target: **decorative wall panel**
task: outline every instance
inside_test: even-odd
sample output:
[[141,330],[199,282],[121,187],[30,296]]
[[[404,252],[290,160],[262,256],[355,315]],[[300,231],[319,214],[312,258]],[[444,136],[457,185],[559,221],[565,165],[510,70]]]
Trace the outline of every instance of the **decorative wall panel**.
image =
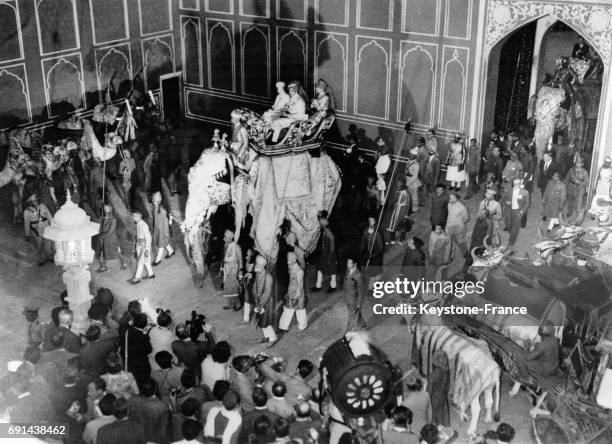
[[401,41],[399,69],[398,104],[397,121],[405,122],[412,118],[415,125],[421,125],[426,128],[432,127],[434,120],[434,109],[436,85],[436,77],[438,50],[437,45],[410,41]]
[[103,44],[119,40],[123,40],[129,38],[129,30],[128,17],[127,0],[89,0],[93,39],[95,45]]
[[230,20],[211,20],[207,19],[206,23],[207,29],[207,42],[208,82],[209,88],[235,92],[235,64],[234,31],[234,23]]
[[315,37],[315,79],[321,78],[327,81],[333,90],[335,102],[336,110],[341,111],[347,111],[347,93],[348,87],[347,83],[348,65],[348,35],[337,33],[326,33],[317,31]]
[[234,0],[205,0],[205,8],[206,12],[210,12],[224,14],[234,14]]
[[469,39],[471,34],[471,25],[473,0],[446,0],[444,35],[446,37],[462,39]]
[[384,119],[389,119],[389,98],[391,66],[391,40],[387,39],[356,36],[355,43],[355,75],[354,114]]
[[402,0],[402,32],[406,32],[411,34],[436,36],[439,34],[440,20],[440,8],[441,0]]
[[254,17],[259,17],[266,18],[270,17],[270,0],[240,0],[240,5],[239,12],[241,16]]
[[78,49],[80,47],[78,26],[77,25],[77,13],[75,0],[34,0],[36,15],[40,54],[45,55],[65,51]]
[[0,129],[8,128],[25,123],[31,123],[31,109],[29,99],[29,95],[26,69],[24,63],[0,68],[0,91],[2,91],[2,100],[0,100]]
[[544,1],[506,0],[489,0],[486,33],[486,49],[489,50],[504,37],[514,30],[526,23],[544,15],[551,15],[556,17],[573,27],[578,32],[583,35],[598,52],[605,66],[609,63],[612,44],[612,26],[610,26],[610,17],[612,17],[612,7],[608,6],[578,4]]
[[349,0],[315,0],[315,23],[319,23],[333,25],[348,26],[349,16]]
[[469,49],[460,47],[448,46],[444,46],[443,51],[440,98],[439,121],[439,128],[450,131],[463,131],[464,127],[465,106],[467,88]]
[[145,85],[146,89],[155,90],[159,88],[159,76],[170,73],[174,71],[174,50],[173,35],[170,34],[141,40],[144,71]]
[[302,22],[306,22],[308,19],[308,0],[277,0],[276,18],[278,19]]
[[86,107],[82,62],[80,53],[74,53],[58,57],[43,59],[41,62],[43,75],[44,87],[49,118],[57,117],[63,114],[72,112]]
[[138,0],[138,5],[140,24],[140,30],[141,36],[170,31],[172,30],[172,4],[171,0]]
[[101,48],[96,48],[95,53],[97,82],[100,97],[100,101],[104,100],[104,95],[108,87],[111,98],[113,100],[127,97],[128,94],[132,87],[132,80],[133,76],[130,44],[126,43]]
[[0,63],[4,63],[21,59],[24,57],[22,36],[21,31],[21,23],[17,1],[16,0],[0,1],[0,42],[2,42],[0,53]]
[[181,16],[181,36],[182,58],[182,67],[184,80],[185,84],[189,84],[198,86],[202,86],[203,82],[202,63],[202,56],[200,18],[195,17]]
[[268,98],[270,95],[270,64],[269,27],[266,25],[253,25],[246,23],[241,23],[241,78],[242,94]]
[[376,30],[391,31],[393,26],[394,0],[357,0],[357,28]]
[[198,11],[200,10],[199,1],[201,0],[180,0],[179,7],[180,9],[187,10]]
[[307,79],[307,62],[308,46],[307,31],[293,28],[287,28],[277,27],[277,81],[286,81],[297,80],[301,81],[303,85],[306,85]]

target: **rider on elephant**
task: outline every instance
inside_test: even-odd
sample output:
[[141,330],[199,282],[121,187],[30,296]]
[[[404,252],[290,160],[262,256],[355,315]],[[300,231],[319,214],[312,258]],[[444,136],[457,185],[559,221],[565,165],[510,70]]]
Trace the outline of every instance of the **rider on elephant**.
[[248,170],[250,167],[251,160],[249,158],[249,148],[248,133],[245,127],[245,123],[243,115],[237,109],[231,112],[231,121],[233,126],[232,135],[232,141],[230,145],[230,150],[236,157],[239,163],[239,165]]
[[567,57],[563,57],[558,64],[557,69],[553,78],[551,81],[551,86],[562,88],[566,94],[565,100],[559,105],[563,108],[569,111],[572,104],[576,101],[578,92],[576,90],[573,85],[576,80],[576,75],[569,65],[569,61]]

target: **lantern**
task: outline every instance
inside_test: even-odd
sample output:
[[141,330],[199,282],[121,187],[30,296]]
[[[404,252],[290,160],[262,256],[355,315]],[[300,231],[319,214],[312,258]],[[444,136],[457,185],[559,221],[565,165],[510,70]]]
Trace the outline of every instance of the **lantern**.
[[66,285],[68,294],[67,300],[74,315],[72,330],[76,333],[84,333],[88,323],[87,313],[92,297],[89,293],[89,284],[91,277],[88,267],[94,257],[94,252],[91,246],[91,238],[99,232],[99,224],[92,222],[89,216],[71,200],[69,191],[66,202],[55,214],[50,226],[45,229],[43,236],[55,243],[56,254],[54,260],[56,265],[61,265],[64,269],[63,280]]

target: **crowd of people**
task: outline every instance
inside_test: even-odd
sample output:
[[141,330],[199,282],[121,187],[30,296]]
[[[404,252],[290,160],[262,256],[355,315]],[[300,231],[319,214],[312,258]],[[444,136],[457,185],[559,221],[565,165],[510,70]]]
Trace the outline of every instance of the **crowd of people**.
[[[273,266],[236,232],[230,223],[215,227],[219,248],[209,250],[220,264],[225,310],[242,311],[242,323],[256,322],[263,336],[261,342],[273,347],[296,319],[298,335],[308,330],[308,294],[341,290],[348,313],[345,331],[350,332],[369,328],[362,310],[369,280],[383,272],[385,250],[391,245],[401,248],[403,268],[414,278],[442,279],[441,271],[456,258],[470,260],[470,253],[475,247],[514,245],[528,218],[537,185],[544,205],[541,216],[549,230],[566,217],[580,218],[589,178],[581,154],[559,140],[537,161],[531,139],[495,130],[484,150],[474,138],[467,145],[461,135],[455,135],[448,146],[441,145],[434,129],[417,138],[404,163],[392,158],[391,140],[381,135],[373,142],[373,158],[364,148],[363,132],[353,131],[346,137],[348,148],[335,157],[343,175],[343,187],[332,214],[322,210],[318,215],[320,234],[316,251],[308,257],[286,222],[279,229],[279,255]],[[42,330],[35,309],[27,310],[29,347],[2,387],[13,423],[52,419],[70,424],[71,442],[104,443],[120,439],[127,442],[316,443],[352,442],[351,430],[322,400],[315,364],[302,359],[294,372],[288,372],[284,359],[242,355],[235,356],[228,342],[216,342],[208,326],[198,317],[175,326],[170,312],[162,311],[155,316],[144,314],[138,301],[132,301],[122,317],[113,311],[112,293],[101,288],[89,311],[90,325],[80,337],[71,331],[72,314],[65,300],[51,314],[52,322]],[[28,199],[23,215],[26,238],[35,242],[42,266],[52,256],[51,245],[41,236],[60,204],[63,189],[102,226],[96,241],[99,274],[109,270],[111,261],[118,259],[121,270],[133,265],[132,285],[155,277],[154,267],[175,254],[170,228],[175,221],[161,195],[161,178],[165,179],[172,193],[180,193],[189,167],[192,136],[178,143],[172,133],[152,129],[121,150],[121,157],[104,165],[95,159],[81,159],[73,154]],[[408,380],[400,396],[385,412],[383,442],[442,442],[444,427],[451,427],[448,400],[448,359],[444,354],[428,381],[420,377]],[[286,94],[282,83],[277,84],[279,99],[264,118],[277,123],[271,137],[276,140],[288,119],[305,117],[299,113],[308,101],[300,84],[292,81]],[[328,85],[319,81],[311,107],[316,115],[329,111]],[[123,226],[105,187],[113,187],[130,214],[134,227]],[[419,218],[428,218],[431,229],[426,240],[408,234]],[[504,423],[497,429],[497,442],[511,442],[515,431]],[[152,210],[149,215],[138,204],[140,191],[149,196]],[[471,215],[463,200],[480,199],[476,215]],[[72,171],[79,177],[64,184],[59,178]],[[317,274],[312,283],[307,280],[307,265]],[[470,236],[468,225],[476,219]]]
[[[224,340],[217,343],[203,316],[193,313],[191,320],[175,325],[171,312],[160,309],[153,320],[138,300],[130,302],[127,311],[118,316],[111,290],[100,288],[88,311],[89,325],[84,335],[80,336],[71,331],[73,316],[64,291],[59,306],[51,311],[52,322],[43,327],[39,321],[37,307],[26,307],[24,312],[28,324],[27,347],[21,360],[8,362],[9,374],[0,382],[2,407],[11,423],[63,424],[66,428],[64,436],[46,436],[72,443],[226,443],[354,443],[352,433],[332,404],[321,395],[318,371],[313,362],[302,358],[290,372],[284,359],[265,355],[236,355],[232,346]],[[435,357],[435,369],[428,381],[413,375],[405,379],[405,390],[384,410],[382,440],[386,443],[439,443],[444,438],[443,427],[451,425],[447,395],[449,381],[448,358],[443,354]],[[499,442],[511,442],[515,431],[507,424],[500,424],[496,436]]]
[[[233,348],[226,342],[217,342],[202,318],[175,325],[170,312],[160,311],[155,319],[143,312],[139,301],[131,302],[122,317],[115,313],[112,292],[100,288],[88,313],[91,323],[83,336],[71,331],[72,315],[64,292],[61,305],[51,312],[52,323],[42,329],[36,308],[26,309],[29,345],[2,388],[12,422],[56,421],[70,424],[70,442],[103,443],[121,439],[127,442],[316,443],[352,442],[351,430],[343,424],[342,417],[322,401],[315,364],[303,359],[291,373],[281,357],[233,355]],[[393,167],[386,142],[378,139],[379,153],[374,163],[354,146],[346,151],[340,161],[347,191],[340,198],[339,207],[352,207],[365,224],[362,234],[341,254],[326,211],[319,212],[321,234],[316,255],[310,258],[296,245],[295,234],[288,229],[284,235],[287,278],[282,314],[275,320],[271,289],[278,276],[266,268],[266,260],[250,248],[244,254],[231,227],[225,229],[222,268],[225,309],[243,310],[243,322],[248,322],[255,313],[265,341],[272,347],[278,339],[278,333],[288,330],[295,315],[300,333],[307,329],[305,270],[307,263],[313,264],[317,276],[310,292],[322,291],[324,278],[329,277],[329,293],[339,289],[339,257],[346,257],[346,273],[341,285],[348,312],[346,332],[367,329],[361,310],[366,290],[367,277],[381,269],[386,244],[405,242],[404,265],[426,273],[448,263],[454,250],[465,256],[468,212],[460,197],[463,181],[457,181],[449,192],[441,181],[443,174],[434,144],[420,142],[410,155],[395,195],[389,196],[388,228],[383,236],[378,226],[383,200],[380,186]],[[443,353],[428,380],[419,377],[407,378],[400,397],[386,409],[382,436],[385,442],[437,443],[449,438],[443,428],[451,426],[448,399],[448,357]],[[168,229],[168,217],[158,192],[152,192],[153,215],[166,223],[154,222],[153,234],[138,210],[131,213],[136,226],[137,271],[131,282],[155,276],[151,267],[174,253]],[[529,195],[520,177],[509,177],[516,154],[512,150],[497,186],[506,188],[507,202],[495,200],[498,188],[488,187],[479,209],[499,223],[510,210],[510,222],[529,206]],[[115,223],[112,206],[105,202],[100,239],[100,272],[105,272],[110,258],[124,258],[119,237],[112,237]],[[430,206],[431,237],[427,252],[421,238],[404,236],[410,229],[411,214],[424,213],[423,205]],[[498,428],[497,442],[510,442],[515,431],[504,423]],[[425,174],[420,175],[419,151],[427,150]],[[514,210],[511,198],[515,189],[522,207]],[[467,164],[475,143],[462,155]],[[502,151],[496,146],[490,159],[496,159]],[[409,192],[405,184],[416,178]]]
[[[550,143],[541,160],[536,159],[533,139],[512,131],[507,137],[503,131],[493,131],[486,147],[482,149],[474,138],[466,146],[461,135],[456,134],[448,147],[438,147],[438,140],[433,129],[424,137],[418,137],[416,146],[409,150],[405,164],[398,168],[391,167],[388,161],[389,150],[379,137],[372,162],[355,148],[360,144],[359,137],[351,134],[346,138],[351,147],[343,155],[344,185],[356,193],[356,213],[361,212],[363,221],[373,216],[383,235],[377,243],[368,242],[361,259],[363,264],[375,262],[386,245],[402,242],[407,248],[404,256],[403,267],[426,267],[428,275],[433,279],[442,266],[450,264],[454,258],[465,258],[468,266],[471,262],[471,250],[481,247],[496,248],[504,245],[515,246],[521,229],[525,227],[538,189],[542,206],[541,214],[535,216],[538,226],[549,232],[564,223],[579,223],[583,220],[585,199],[589,182],[589,176],[582,153],[563,143],[563,137],[559,136],[556,144]],[[414,236],[404,243],[407,234],[427,206],[432,231],[426,241]],[[464,202],[476,197],[480,199],[476,214],[471,215]],[[446,148],[446,155],[441,160],[439,150]],[[470,220],[473,224],[471,237],[467,226]],[[396,191],[385,196],[386,188],[391,188]],[[384,205],[384,212],[379,219],[380,210]],[[395,182],[393,187],[388,185],[391,180]]]

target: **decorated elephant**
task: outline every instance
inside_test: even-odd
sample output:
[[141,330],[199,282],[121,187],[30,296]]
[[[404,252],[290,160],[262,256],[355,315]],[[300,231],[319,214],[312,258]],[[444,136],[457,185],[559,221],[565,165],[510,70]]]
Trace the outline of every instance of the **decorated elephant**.
[[584,105],[580,93],[572,86],[577,80],[577,75],[570,66],[568,60],[563,60],[558,67],[554,77],[550,84],[542,87],[530,100],[529,118],[534,120],[536,125],[534,136],[536,147],[536,153],[539,160],[543,154],[556,131],[567,130],[570,144],[575,143],[580,137],[584,123]]
[[309,252],[315,248],[319,233],[317,212],[321,210],[331,211],[341,185],[340,173],[331,158],[325,154],[315,158],[306,152],[286,156],[270,157],[261,155],[256,158],[248,174],[236,168],[232,153],[217,148],[203,150],[200,158],[190,170],[188,177],[188,197],[181,226],[185,234],[186,245],[200,277],[205,273],[202,251],[202,238],[211,216],[220,205],[232,203],[235,214],[235,229],[239,234],[248,210],[253,216],[251,236],[259,253],[274,262],[278,253],[277,230],[285,219],[289,220],[301,247]]

